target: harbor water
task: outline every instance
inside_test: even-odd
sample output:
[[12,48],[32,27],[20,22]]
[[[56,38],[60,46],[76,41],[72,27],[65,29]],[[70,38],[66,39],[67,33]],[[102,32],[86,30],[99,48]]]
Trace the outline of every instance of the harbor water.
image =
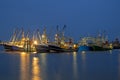
[[90,52],[81,52],[55,53],[34,53],[16,52],[7,52],[1,51],[0,54],[0,80],[120,80],[120,50],[112,50],[112,51]]

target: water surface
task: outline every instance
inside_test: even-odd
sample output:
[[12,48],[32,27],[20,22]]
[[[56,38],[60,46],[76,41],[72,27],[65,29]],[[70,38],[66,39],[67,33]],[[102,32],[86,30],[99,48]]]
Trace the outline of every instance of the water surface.
[[16,52],[5,52],[1,51],[0,54],[0,80],[120,80],[120,50],[112,50],[114,51],[96,52],[81,52],[75,53],[77,52],[67,53],[34,53]]

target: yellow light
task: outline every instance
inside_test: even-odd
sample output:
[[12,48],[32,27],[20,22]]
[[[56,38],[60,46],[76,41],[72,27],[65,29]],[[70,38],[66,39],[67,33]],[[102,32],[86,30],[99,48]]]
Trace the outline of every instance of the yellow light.
[[39,58],[35,57],[33,57],[32,66],[32,80],[42,80],[40,76],[40,71]]
[[26,53],[25,52],[21,52],[22,55],[26,55]]
[[34,41],[34,44],[37,45],[38,44],[37,41]]
[[76,52],[73,52],[73,54],[76,54]]
[[23,46],[24,45],[20,45],[18,46],[22,48]]
[[75,48],[77,48],[77,45],[75,44],[72,46]]
[[111,43],[109,47],[112,49],[113,49],[113,45]]
[[35,54],[38,52],[33,52]]
[[33,60],[35,60],[35,61],[39,59],[36,57],[34,57]]

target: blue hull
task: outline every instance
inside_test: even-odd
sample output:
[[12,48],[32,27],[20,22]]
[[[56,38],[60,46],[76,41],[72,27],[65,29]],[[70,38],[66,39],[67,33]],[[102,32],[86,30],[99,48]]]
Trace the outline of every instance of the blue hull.
[[89,46],[80,46],[78,50],[79,51],[91,51],[93,49]]

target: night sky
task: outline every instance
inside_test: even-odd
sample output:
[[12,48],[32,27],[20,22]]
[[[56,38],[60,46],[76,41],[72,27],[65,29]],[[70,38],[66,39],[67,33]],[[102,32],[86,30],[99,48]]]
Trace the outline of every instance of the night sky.
[[65,31],[65,34],[69,36],[72,36],[75,40],[79,40],[80,37],[91,35],[96,35],[100,32],[102,33],[104,30],[108,36],[108,38],[112,40],[117,37],[120,39],[120,0],[0,0],[0,40],[9,40],[13,32],[13,29],[17,27],[22,27],[26,30],[29,29],[32,31],[38,28],[42,31],[45,25],[49,34],[50,33],[55,32],[57,24],[58,25],[59,25],[61,29],[64,25],[64,24],[68,26],[66,27]]

